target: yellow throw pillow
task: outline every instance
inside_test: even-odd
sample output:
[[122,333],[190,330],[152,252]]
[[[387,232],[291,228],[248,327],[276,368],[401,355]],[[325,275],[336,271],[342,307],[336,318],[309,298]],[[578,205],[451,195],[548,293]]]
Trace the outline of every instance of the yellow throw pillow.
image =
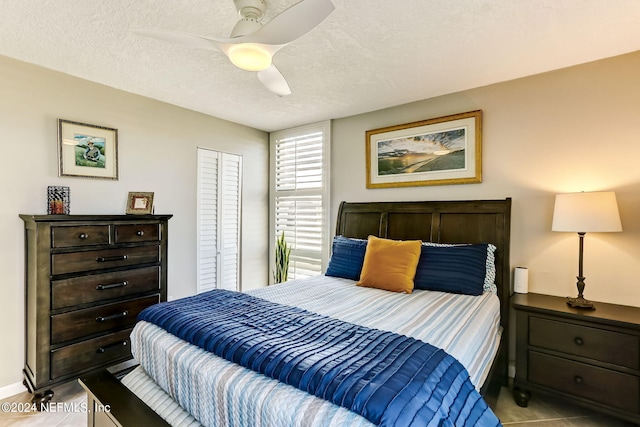
[[414,279],[421,251],[421,241],[398,241],[369,236],[362,269],[358,286],[377,288],[395,292],[413,293]]

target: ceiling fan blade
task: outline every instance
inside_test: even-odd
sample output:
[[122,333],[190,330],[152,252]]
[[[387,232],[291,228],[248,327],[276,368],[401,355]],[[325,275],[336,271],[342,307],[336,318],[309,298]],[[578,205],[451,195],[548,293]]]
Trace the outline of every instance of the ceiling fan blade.
[[174,31],[143,29],[131,29],[130,32],[143,36],[184,45],[197,48],[209,49],[216,50],[220,49],[219,42],[216,40],[190,33]]
[[286,96],[291,94],[290,88],[284,77],[276,67],[272,64],[269,68],[258,72],[258,78],[263,84],[267,89],[281,97]]
[[303,0],[293,5],[272,19],[261,28],[253,33],[235,39],[239,43],[258,43],[272,45],[285,45],[294,41],[314,28],[322,22],[335,8],[331,0]]

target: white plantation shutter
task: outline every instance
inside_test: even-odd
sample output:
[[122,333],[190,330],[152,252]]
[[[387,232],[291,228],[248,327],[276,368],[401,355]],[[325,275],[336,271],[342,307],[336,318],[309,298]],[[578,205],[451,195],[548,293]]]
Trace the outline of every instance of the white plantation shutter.
[[[272,203],[271,249],[275,247],[275,240],[284,231],[286,241],[292,249],[290,257],[288,279],[303,278],[319,274],[323,271],[327,261],[328,251],[328,173],[330,125],[328,121],[271,134],[271,180],[273,192]],[[274,257],[272,253],[270,266],[273,271]]]
[[198,187],[197,230],[198,262],[197,271],[198,293],[217,288],[235,290],[239,289],[239,258],[242,161],[241,156],[198,148]]
[[221,254],[222,268],[219,288],[231,290],[238,290],[239,286],[239,256],[240,236],[241,164],[241,156],[224,153],[222,155],[221,191],[220,200],[221,226],[220,231],[221,241],[220,246],[222,249]]

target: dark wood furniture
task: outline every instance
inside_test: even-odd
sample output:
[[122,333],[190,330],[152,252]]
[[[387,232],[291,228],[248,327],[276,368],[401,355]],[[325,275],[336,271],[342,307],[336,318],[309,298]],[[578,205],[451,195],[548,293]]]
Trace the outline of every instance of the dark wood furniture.
[[514,383],[514,398],[520,406],[527,406],[531,391],[535,391],[565,398],[579,404],[640,424],[640,308],[595,302],[596,311],[573,308],[566,305],[566,298],[530,293],[513,295],[512,303],[516,313],[516,375]]
[[[88,419],[87,426],[96,427],[109,427],[132,426],[159,427],[170,425],[165,421],[134,394],[130,392],[124,394],[112,393],[113,388],[125,387],[120,384],[118,379],[106,370],[102,371],[80,378],[80,383],[87,392],[88,396]],[[105,405],[104,401],[111,402]]]
[[[510,284],[510,264],[509,259],[511,198],[500,200],[474,201],[396,202],[354,203],[342,202],[339,209],[335,234],[355,238],[367,238],[369,234],[394,239],[419,239],[426,241],[445,243],[492,243],[497,246],[496,261],[498,295],[501,301],[501,324],[504,329],[500,348],[489,377],[482,389],[483,394],[490,404],[495,403],[500,387],[507,384],[508,340]],[[136,396],[118,381],[110,381],[108,385],[103,382],[99,391],[92,384],[109,373],[102,373],[80,377],[80,383],[92,393],[101,404],[108,405],[115,409],[116,401]],[[124,426],[153,425],[153,419],[139,418],[129,424],[119,417],[115,418]]]
[[166,300],[167,264],[167,228],[170,215],[20,215],[25,224],[25,274],[26,322],[24,383],[36,399],[50,399],[53,395],[49,389],[54,385],[74,379],[81,374],[130,359],[129,336],[139,312],[148,306]]

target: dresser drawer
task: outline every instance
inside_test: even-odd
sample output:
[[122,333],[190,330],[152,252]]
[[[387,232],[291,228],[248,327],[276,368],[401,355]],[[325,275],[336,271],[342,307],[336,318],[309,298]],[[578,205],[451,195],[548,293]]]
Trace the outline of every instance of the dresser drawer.
[[108,364],[123,358],[131,357],[130,342],[129,340],[132,329],[129,329],[54,350],[51,353],[51,380],[67,375],[80,372],[85,369]]
[[109,225],[81,225],[77,226],[56,226],[52,227],[52,248],[58,248],[95,245],[106,244],[110,244],[110,232]]
[[634,369],[640,369],[640,338],[636,336],[590,327],[550,320],[531,316],[529,320],[529,344],[538,347],[567,353]]
[[115,225],[115,243],[131,243],[147,241],[159,241],[160,237],[159,224],[133,224],[129,225]]
[[157,290],[160,288],[160,266],[151,267],[85,276],[52,281],[52,309],[59,309],[80,304],[84,304]]
[[118,267],[130,266],[147,263],[155,263],[160,261],[160,246],[155,245],[153,246],[146,246],[126,248],[119,248],[103,250],[76,252],[52,255],[52,274],[54,275]]
[[133,326],[136,322],[138,314],[145,308],[151,305],[159,302],[159,295],[156,295],[134,299],[122,302],[107,304],[99,306],[51,316],[51,343],[56,344],[109,330],[115,328],[124,328]]
[[541,353],[529,351],[528,380],[535,383],[611,406],[635,413],[640,412],[640,377],[629,375],[614,371]]

